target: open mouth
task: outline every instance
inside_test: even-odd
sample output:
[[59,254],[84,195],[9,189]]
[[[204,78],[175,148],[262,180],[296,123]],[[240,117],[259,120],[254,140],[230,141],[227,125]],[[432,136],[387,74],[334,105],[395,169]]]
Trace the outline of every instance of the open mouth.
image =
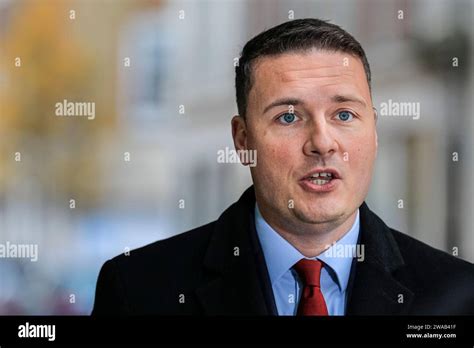
[[336,188],[341,179],[339,173],[335,169],[323,168],[312,170],[301,179],[300,184],[306,191],[319,193],[332,191]]
[[323,172],[319,173],[315,173],[305,179],[316,185],[324,185],[328,183],[332,180],[333,180],[333,174],[328,172]]

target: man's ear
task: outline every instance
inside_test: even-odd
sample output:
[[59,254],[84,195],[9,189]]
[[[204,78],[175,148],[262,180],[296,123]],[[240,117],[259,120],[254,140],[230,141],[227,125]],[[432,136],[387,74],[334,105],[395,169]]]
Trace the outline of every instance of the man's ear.
[[377,129],[375,129],[375,151],[376,149],[375,153],[375,157],[377,157],[378,151],[378,138]]
[[377,158],[378,148],[378,137],[377,130],[378,112],[377,110],[374,106],[373,108],[374,114],[375,126],[374,124],[375,132],[375,155]]
[[247,128],[247,124],[245,118],[239,115],[235,115],[231,121],[232,129],[232,133],[234,144],[235,149],[239,155],[241,163],[245,166],[249,165],[245,158],[248,156],[242,155],[247,153],[247,135],[248,137]]
[[240,150],[247,150],[247,126],[246,121],[243,116],[237,115],[232,118],[231,124],[232,128],[232,135],[234,143],[235,148],[237,151]]

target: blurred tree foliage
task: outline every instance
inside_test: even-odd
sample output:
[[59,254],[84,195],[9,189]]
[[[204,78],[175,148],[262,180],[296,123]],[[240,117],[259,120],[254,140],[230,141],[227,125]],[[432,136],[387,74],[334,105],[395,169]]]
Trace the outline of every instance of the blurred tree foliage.
[[[118,29],[130,7],[138,7],[129,1],[104,2],[86,1],[20,1],[14,3],[9,14],[8,23],[1,38],[0,75],[0,142],[1,146],[0,169],[0,195],[4,193],[7,183],[13,179],[33,181],[48,198],[63,201],[70,198],[80,199],[82,207],[92,208],[100,192],[100,175],[101,145],[114,133],[116,122],[115,112],[116,64],[118,60],[116,46]],[[64,100],[76,102],[95,102],[95,120],[89,120],[85,117],[59,117],[55,115],[55,104]],[[22,154],[21,162],[14,162],[16,151]]]

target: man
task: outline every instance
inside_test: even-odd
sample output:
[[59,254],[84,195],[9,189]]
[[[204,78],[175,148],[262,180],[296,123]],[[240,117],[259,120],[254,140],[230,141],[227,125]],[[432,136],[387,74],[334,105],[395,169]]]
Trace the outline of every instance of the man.
[[253,185],[214,222],[177,236],[144,247],[106,262],[99,275],[93,314],[274,315],[329,315],[474,314],[474,265],[435,249],[388,227],[363,203],[368,191],[377,150],[376,114],[372,104],[369,65],[362,47],[352,36],[336,25],[315,19],[300,19],[281,24],[258,35],[244,46],[236,71],[236,92],[239,115],[232,118],[232,133],[236,150],[258,152],[258,164],[251,167]]

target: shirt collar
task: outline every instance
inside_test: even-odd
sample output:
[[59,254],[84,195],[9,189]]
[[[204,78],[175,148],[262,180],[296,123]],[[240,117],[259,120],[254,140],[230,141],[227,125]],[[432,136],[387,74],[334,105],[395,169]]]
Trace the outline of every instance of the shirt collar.
[[[257,233],[263,252],[272,285],[276,282],[297,262],[306,257],[287,241],[267,223],[260,213],[257,204],[255,204],[255,224]],[[358,209],[356,218],[351,228],[343,237],[322,253],[316,257],[330,267],[337,277],[337,281],[341,291],[345,290],[347,287],[352,263],[353,255],[341,256],[336,252],[344,246],[356,247],[358,239],[360,226],[359,215]]]

